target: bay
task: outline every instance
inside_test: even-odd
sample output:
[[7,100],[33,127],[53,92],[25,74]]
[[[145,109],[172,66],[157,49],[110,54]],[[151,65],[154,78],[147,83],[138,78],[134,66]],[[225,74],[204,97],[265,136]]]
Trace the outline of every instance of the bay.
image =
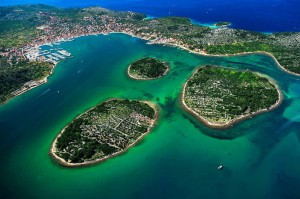
[[[145,41],[122,34],[105,35],[81,37],[69,42],[62,43],[58,46],[72,53],[73,58],[59,63],[47,83],[13,99],[5,105],[0,107],[0,174],[1,198],[149,198],[267,198],[277,199],[286,198],[299,198],[300,172],[299,120],[295,119],[300,115],[298,108],[300,103],[298,91],[300,84],[299,78],[283,72],[270,57],[263,55],[248,55],[224,57],[211,57],[195,55],[176,48],[158,45],[147,45]],[[48,153],[51,143],[57,134],[64,126],[78,115],[106,99],[114,97],[151,100],[160,106],[161,112],[158,124],[151,133],[126,153],[94,166],[71,169],[62,167],[53,161]],[[276,80],[284,94],[284,100],[281,106],[275,110],[244,121],[226,130],[214,130],[206,127],[180,108],[179,97],[182,85],[197,66],[211,64],[239,69],[248,69],[266,74]],[[135,81],[126,76],[126,69],[131,62],[145,56],[152,56],[169,62],[171,66],[171,73],[160,79],[149,81]],[[221,164],[225,167],[221,172],[216,168]],[[297,107],[291,110],[290,106]]]

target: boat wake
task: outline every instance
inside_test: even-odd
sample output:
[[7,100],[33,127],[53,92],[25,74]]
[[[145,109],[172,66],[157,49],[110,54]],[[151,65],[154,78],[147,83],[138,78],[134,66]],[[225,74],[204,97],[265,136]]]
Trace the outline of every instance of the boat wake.
[[38,97],[40,97],[50,91],[50,88],[48,89],[39,95]]

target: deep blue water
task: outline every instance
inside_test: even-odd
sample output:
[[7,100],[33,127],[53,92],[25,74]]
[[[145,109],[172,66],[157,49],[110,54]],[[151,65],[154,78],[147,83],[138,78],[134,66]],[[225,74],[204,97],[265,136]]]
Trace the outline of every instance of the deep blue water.
[[157,0],[153,1],[145,0],[65,0],[0,0],[0,6],[27,4],[35,4],[40,3],[52,5],[60,7],[83,7],[96,5],[117,10],[128,10],[140,12],[155,16],[183,16],[188,17],[203,23],[212,23],[220,21],[227,21],[232,22],[232,27],[250,30],[265,32],[299,31],[300,31],[300,0]]

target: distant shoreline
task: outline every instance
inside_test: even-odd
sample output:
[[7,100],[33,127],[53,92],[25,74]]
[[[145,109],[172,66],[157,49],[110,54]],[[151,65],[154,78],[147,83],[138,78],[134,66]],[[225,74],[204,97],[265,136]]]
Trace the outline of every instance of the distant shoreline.
[[183,84],[180,98],[181,106],[183,109],[192,115],[196,117],[195,118],[199,120],[206,126],[217,129],[226,129],[233,126],[235,124],[239,122],[257,115],[261,113],[268,112],[273,110],[279,106],[283,100],[283,95],[280,89],[276,83],[269,77],[256,72],[254,73],[267,78],[275,87],[278,93],[278,98],[275,104],[274,104],[269,108],[262,109],[255,112],[252,112],[248,114],[244,115],[242,115],[223,124],[214,123],[210,122],[193,110],[187,106],[184,100],[185,91],[186,85],[190,78],[197,72],[198,68],[193,72],[193,74],[186,80],[187,81]]
[[[191,53],[200,55],[204,56],[215,57],[225,57],[243,55],[257,54],[261,54],[269,56],[273,59],[279,68],[286,73],[300,77],[300,74],[298,74],[288,70],[281,65],[273,54],[263,51],[249,52],[245,52],[230,54],[217,54],[219,55],[208,54],[204,51],[200,51],[200,52],[192,50],[186,47],[179,44],[165,42],[167,43],[161,43],[154,40],[151,40],[147,37],[136,35],[131,32],[127,32],[123,31],[119,32],[112,31],[107,33],[106,32],[102,32],[89,34],[74,36],[67,38],[62,38],[55,41],[44,43],[36,46],[39,47],[46,45],[50,45],[59,42],[64,42],[69,41],[72,39],[88,36],[96,35],[96,36],[100,35],[119,34],[123,34],[128,35],[132,37],[138,38],[143,40],[148,41],[147,44],[168,45],[167,46],[175,47],[179,48],[183,50],[186,50]],[[13,98],[24,93],[45,83],[46,83],[48,78],[52,73],[54,69],[58,63],[55,63],[51,71],[48,76],[44,77],[42,80],[34,80],[37,81],[41,81],[38,85],[32,87],[17,95],[15,95],[8,99],[4,102],[0,104],[1,105],[5,104]],[[144,79],[140,78],[140,79],[134,77],[129,74],[127,69],[128,76],[131,78],[138,80],[152,80],[150,79]]]
[[[150,107],[154,109],[155,113],[154,120],[153,118],[153,123],[148,127],[147,131],[139,136],[136,140],[123,150],[106,156],[102,158],[91,161],[89,161],[81,163],[70,163],[66,161],[54,153],[57,151],[56,145],[58,138],[62,135],[64,131],[69,125],[65,126],[55,138],[51,145],[50,152],[49,150],[49,154],[53,159],[54,161],[61,165],[65,167],[81,167],[90,166],[104,161],[124,153],[134,146],[140,141],[148,134],[149,134],[154,127],[157,122],[159,118],[159,107],[155,104],[153,102],[147,101],[141,101],[137,100],[137,101],[148,104]],[[78,118],[87,112],[93,109],[95,107],[93,107],[78,116],[74,119],[72,121]],[[120,98],[114,98],[101,102],[101,104],[112,100],[118,99]]]

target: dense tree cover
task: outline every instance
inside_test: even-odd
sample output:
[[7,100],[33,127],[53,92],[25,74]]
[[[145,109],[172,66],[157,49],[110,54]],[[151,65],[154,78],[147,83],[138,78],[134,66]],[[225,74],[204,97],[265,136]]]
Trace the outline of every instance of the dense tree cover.
[[242,43],[244,42],[239,42],[239,43],[220,45],[212,45],[207,47],[206,49],[208,54],[234,54],[242,52],[246,52],[265,51],[267,52],[273,49],[271,45],[259,42],[250,42]]
[[226,123],[226,122],[243,115],[256,112],[262,109],[267,109],[276,103],[279,97],[276,87],[266,78],[258,75],[249,71],[239,71],[230,69],[226,69],[212,66],[206,66],[198,69],[188,81],[186,86],[184,99],[187,105],[209,121]]
[[277,48],[273,48],[271,52],[282,66],[289,71],[299,74],[300,74],[300,47],[290,48],[284,48],[280,46],[277,46]]
[[171,26],[175,24],[182,25],[190,25],[191,23],[191,22],[188,18],[180,17],[167,17],[163,18],[160,18],[158,19],[160,23],[164,25],[165,26]]
[[90,111],[92,111],[96,113],[107,113],[109,112],[109,108],[108,110],[107,106],[111,107],[112,106],[120,106],[127,107],[130,109],[128,110],[133,110],[142,114],[152,119],[154,119],[155,115],[155,110],[147,104],[146,103],[142,103],[138,101],[134,101],[126,99],[122,100],[112,100],[104,102],[101,104],[95,107]]
[[69,123],[68,126],[64,129],[64,133],[58,138],[57,145],[57,147],[60,149],[62,149],[68,146],[68,144],[74,140],[81,139],[80,133],[81,131],[81,125],[88,125],[89,123],[89,121],[85,120],[82,118],[78,118]]
[[120,106],[124,106],[128,107],[133,110],[152,119],[156,118],[155,117],[155,110],[147,104],[146,103],[142,103],[138,101],[123,100],[121,101],[116,101]]
[[44,62],[43,63],[39,62],[21,62],[11,67],[0,67],[0,103],[4,102],[11,97],[10,94],[14,91],[20,88],[25,83],[31,80],[36,80],[41,79],[46,76],[48,76],[52,68],[52,64]]
[[129,74],[137,78],[150,78],[148,79],[158,78],[164,75],[168,67],[165,63],[159,60],[154,58],[146,57],[147,58],[143,58],[136,61],[131,64],[129,70]]
[[123,150],[149,129],[149,123],[145,122],[142,118],[132,118],[131,114],[136,113],[143,117],[145,116],[154,119],[155,115],[155,110],[147,104],[143,102],[135,101],[114,99],[114,100],[105,101],[70,122],[63,132],[57,140],[56,147],[58,151],[56,154],[65,160],[74,163],[81,163],[86,161],[95,160],[103,157]]

